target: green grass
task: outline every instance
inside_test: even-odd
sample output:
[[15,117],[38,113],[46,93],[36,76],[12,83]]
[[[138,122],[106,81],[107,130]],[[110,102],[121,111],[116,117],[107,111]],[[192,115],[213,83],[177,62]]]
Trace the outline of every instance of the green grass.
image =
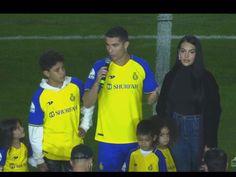
[[[38,63],[38,58],[45,50],[54,49],[64,53],[66,67],[68,75],[78,76],[84,83],[93,63],[98,59],[106,55],[105,45],[103,39],[95,39],[93,40],[14,40],[8,41],[0,40],[0,74],[1,78],[0,97],[0,118],[4,119],[5,117],[16,116],[22,120],[26,129],[30,102],[32,95],[39,85],[42,75]],[[38,35],[44,36],[71,35],[103,35],[109,27],[118,25],[122,25],[128,30],[130,35],[156,35],[157,31],[157,14],[0,14],[0,36],[14,36],[23,35],[27,36]],[[228,40],[202,39],[206,66],[214,75],[219,85],[220,91],[222,110],[223,110],[219,129],[219,147],[223,148],[227,153],[230,161],[236,154],[236,143],[235,139],[236,131],[234,127],[236,123],[234,106],[236,99],[236,78],[236,63],[234,60],[236,56],[236,40]],[[201,35],[236,35],[236,14],[173,14],[172,35],[179,35],[192,34]],[[152,39],[132,39],[130,42],[129,52],[146,59],[150,64],[153,70],[155,69],[156,49],[156,40]],[[90,145],[97,154],[97,142],[94,141],[94,137],[96,121],[96,112],[94,115],[94,127],[90,129],[84,142]],[[176,52],[176,47],[178,40],[172,40],[171,53],[171,65],[174,61]],[[144,117],[149,117],[152,113],[152,109],[144,101]],[[236,171],[232,168],[229,168],[230,171]]]

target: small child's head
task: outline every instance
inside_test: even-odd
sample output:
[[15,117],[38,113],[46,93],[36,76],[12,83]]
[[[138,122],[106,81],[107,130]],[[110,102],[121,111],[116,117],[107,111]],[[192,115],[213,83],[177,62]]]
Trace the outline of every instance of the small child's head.
[[49,50],[41,55],[39,59],[39,64],[43,72],[44,76],[45,76],[48,78],[57,79],[55,80],[60,80],[64,81],[65,74],[64,61],[64,57],[61,53],[51,50]]
[[92,149],[88,146],[84,144],[80,144],[80,145],[75,146],[72,150],[71,154],[70,163],[72,167],[72,171],[77,172],[85,172],[92,171],[93,163],[93,154]]
[[138,123],[136,133],[138,143],[140,148],[145,151],[148,151],[153,149],[155,140],[156,140],[156,137],[153,125],[151,120],[147,119],[146,120],[142,120]]
[[210,172],[223,172],[227,170],[227,155],[223,150],[216,148],[212,148],[214,149],[210,149],[207,151],[206,152],[204,156],[205,167],[205,171]]
[[12,146],[13,140],[18,139],[20,139],[26,136],[25,135],[24,129],[20,120],[15,118],[11,118],[11,119],[2,120],[0,123],[0,139],[1,139],[0,143],[0,147],[4,147],[8,148]]
[[157,145],[164,148],[170,146],[168,145],[172,145],[175,140],[177,135],[176,134],[176,129],[174,125],[174,122],[170,119],[166,117],[161,118],[156,115],[155,115],[151,118],[153,121],[154,126],[155,124],[155,132],[157,136],[157,142],[156,140]]

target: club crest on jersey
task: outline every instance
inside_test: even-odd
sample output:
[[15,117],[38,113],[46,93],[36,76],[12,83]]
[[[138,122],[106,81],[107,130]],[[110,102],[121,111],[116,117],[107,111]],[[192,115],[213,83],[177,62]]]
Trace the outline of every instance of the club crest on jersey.
[[136,72],[134,72],[133,75],[133,79],[136,80],[138,79],[138,76]]
[[152,164],[148,166],[148,171],[153,171],[153,167]]
[[70,100],[73,101],[75,101],[75,97],[72,93],[70,96]]

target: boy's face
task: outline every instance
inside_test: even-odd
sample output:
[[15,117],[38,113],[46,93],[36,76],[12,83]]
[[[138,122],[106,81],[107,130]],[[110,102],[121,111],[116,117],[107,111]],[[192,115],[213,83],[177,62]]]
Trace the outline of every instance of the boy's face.
[[156,137],[157,136],[153,137],[150,135],[137,135],[138,144],[142,150],[147,151],[148,151],[153,149],[153,142],[155,141]]
[[44,71],[44,75],[48,78],[48,84],[55,87],[62,86],[63,83],[65,79],[66,71],[65,73],[64,63],[62,62],[58,62],[48,71]]

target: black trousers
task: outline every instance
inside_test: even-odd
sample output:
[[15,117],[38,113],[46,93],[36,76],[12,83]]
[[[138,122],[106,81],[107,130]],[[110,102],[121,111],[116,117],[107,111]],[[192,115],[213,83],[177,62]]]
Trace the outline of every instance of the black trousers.
[[52,160],[45,157],[44,158],[45,162],[47,165],[50,173],[51,172],[67,172],[71,171],[71,166],[69,161],[56,160]]

